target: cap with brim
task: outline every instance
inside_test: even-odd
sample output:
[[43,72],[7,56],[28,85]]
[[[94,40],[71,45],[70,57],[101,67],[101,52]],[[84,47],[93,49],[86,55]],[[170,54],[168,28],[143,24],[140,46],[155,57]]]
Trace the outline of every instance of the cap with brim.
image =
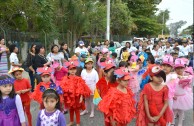
[[84,46],[84,42],[83,41],[79,41],[79,45],[82,46]]
[[90,57],[86,59],[85,63],[92,62],[94,62],[92,58]]
[[42,76],[47,75],[51,75],[51,73],[47,72],[45,72],[40,75]]
[[175,60],[175,63],[174,68],[183,67],[184,69],[185,65],[185,62],[182,60],[184,59],[178,58]]
[[173,57],[170,55],[165,55],[163,59],[163,60],[162,64],[166,64],[172,66],[173,68]]
[[76,68],[78,67],[74,65],[70,65],[69,67],[68,65],[68,69]]
[[106,65],[104,69],[104,70],[108,70],[112,68],[115,68],[115,65],[111,64],[107,65]]
[[120,79],[124,80],[129,80],[131,77],[129,75],[126,75]]
[[25,70],[22,68],[18,67],[14,67],[7,73],[12,74],[14,72],[19,71],[23,72]]

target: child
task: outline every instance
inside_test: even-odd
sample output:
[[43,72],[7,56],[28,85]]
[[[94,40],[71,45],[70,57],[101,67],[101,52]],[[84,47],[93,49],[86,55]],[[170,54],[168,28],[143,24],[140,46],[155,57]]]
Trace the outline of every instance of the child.
[[133,97],[133,95],[132,91],[128,88],[127,89],[129,78],[130,80],[129,72],[127,68],[122,67],[114,71],[114,73],[117,77],[118,86],[115,88],[111,88],[106,95],[100,102],[98,106],[99,110],[106,114],[106,121],[109,121],[111,125],[112,126],[127,126],[127,125],[135,116],[136,111],[134,106],[135,104],[135,102],[132,97]]
[[111,54],[114,64],[118,67],[119,66],[119,62],[117,58],[117,52],[116,54],[115,52]]
[[124,51],[122,52],[121,57],[122,61],[127,61],[129,56],[130,56],[130,54],[127,49],[125,46],[122,50]]
[[[96,87],[101,98],[103,99],[103,97],[107,94],[108,90],[112,87],[116,87],[118,86],[118,82],[117,84],[116,79],[113,73],[114,72],[115,66],[111,60],[109,61],[103,62],[100,64],[99,64],[104,71],[104,77],[102,78],[97,82]],[[110,122],[109,122],[105,120],[105,126],[107,126],[111,125]],[[106,116],[104,113],[104,117],[106,120]]]
[[128,68],[130,72],[130,76],[132,76],[130,80],[129,81],[128,85],[129,87],[135,95],[135,100],[137,101],[139,89],[140,89],[139,86],[139,82],[137,78],[137,74],[139,70],[139,65],[137,65],[137,63],[138,55],[137,57],[134,53],[130,54],[132,55],[129,59],[129,64]]
[[174,115],[176,116],[178,112],[179,117],[178,126],[182,126],[184,115],[184,111],[189,110],[193,108],[193,93],[190,91],[188,91],[188,86],[190,89],[192,78],[192,76],[184,76],[185,64],[185,62],[180,58],[179,58],[175,60],[175,64],[174,68],[176,73],[177,74],[179,79],[180,79],[178,84],[176,86],[174,97],[173,105]]
[[10,77],[7,75],[1,75],[0,78],[0,118],[0,126],[26,126],[25,123],[25,118],[23,109],[22,104],[22,102],[20,96],[15,94],[14,87],[13,88],[14,79]]
[[168,86],[169,90],[169,106],[172,111],[173,100],[175,88],[178,82],[177,76],[173,71],[172,73],[174,61],[172,56],[170,55],[165,55],[163,58],[162,66],[164,73],[165,71],[166,77],[166,83],[162,83]]
[[68,126],[72,126],[74,122],[74,112],[76,115],[76,122],[77,126],[80,126],[80,109],[84,110],[85,109],[84,100],[83,102],[83,97],[89,97],[91,93],[90,89],[89,88],[86,84],[84,80],[82,78],[75,75],[76,71],[77,71],[76,68],[79,64],[78,60],[76,60],[70,59],[69,62],[65,62],[65,66],[68,68],[69,75],[64,77],[60,83],[61,86],[63,90],[64,94],[64,103],[66,108],[69,108],[70,114],[70,122],[68,125]]
[[42,96],[42,100],[44,105],[44,109],[40,110],[40,112],[38,114],[36,126],[66,126],[66,123],[65,118],[62,112],[60,112],[60,98],[57,92],[53,89],[49,89],[45,90]]
[[24,110],[26,113],[28,120],[28,125],[31,126],[32,126],[32,117],[30,111],[30,102],[31,102],[30,98],[30,94],[31,86],[29,80],[26,79],[22,77],[22,73],[24,70],[23,68],[15,67],[13,67],[12,70],[9,71],[9,74],[11,74],[17,79],[14,82],[14,88],[16,92],[16,94],[20,95],[22,102],[22,103]]
[[63,77],[67,75],[68,72],[66,68],[61,66],[60,65],[58,62],[54,62],[53,66],[52,64],[53,69],[55,69],[54,75],[55,79],[55,81],[58,87],[60,81],[61,81]]
[[85,99],[86,108],[87,109],[80,113],[82,114],[79,115],[83,115],[87,113],[88,113],[88,108],[90,104],[91,108],[91,112],[90,117],[94,117],[94,108],[93,99],[94,91],[96,87],[96,83],[97,83],[99,79],[97,71],[93,68],[93,62],[92,57],[91,59],[90,57],[86,59],[85,64],[86,69],[82,70],[81,76],[83,80],[85,80],[86,83],[92,92],[91,96],[90,97]]
[[31,98],[36,101],[40,104],[40,105],[41,110],[43,107],[44,109],[42,101],[42,97],[44,90],[49,88],[58,90],[59,96],[60,94],[60,100],[62,104],[63,102],[63,95],[62,95],[63,93],[61,87],[56,85],[56,84],[51,82],[51,75],[52,69],[49,67],[44,67],[42,68],[38,68],[37,71],[39,75],[40,73],[41,77],[41,78],[43,82],[40,82],[36,87],[34,91],[31,95]]
[[153,65],[149,71],[150,81],[149,83],[145,85],[144,89],[142,91],[139,104],[138,105],[138,115],[136,123],[136,126],[157,126],[155,125],[165,126],[169,123],[172,122],[173,116],[172,111],[169,109],[168,104],[168,87],[162,84],[164,80],[165,82],[166,80],[166,74],[161,69],[159,66]]

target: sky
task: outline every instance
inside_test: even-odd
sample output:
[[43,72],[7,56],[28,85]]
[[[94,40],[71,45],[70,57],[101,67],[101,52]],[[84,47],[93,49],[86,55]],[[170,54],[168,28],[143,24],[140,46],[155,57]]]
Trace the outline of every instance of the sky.
[[162,2],[157,6],[159,10],[163,10],[168,9],[170,12],[170,20],[165,24],[168,25],[171,23],[177,22],[181,20],[188,21],[186,22],[188,23],[183,26],[182,27],[179,31],[180,31],[187,27],[188,26],[193,24],[193,0],[162,0]]

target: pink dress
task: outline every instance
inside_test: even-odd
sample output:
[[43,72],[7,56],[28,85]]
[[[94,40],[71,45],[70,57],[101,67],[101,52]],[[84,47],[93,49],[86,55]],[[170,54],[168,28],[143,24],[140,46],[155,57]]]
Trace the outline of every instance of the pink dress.
[[137,67],[135,69],[129,68],[130,74],[131,78],[132,77],[129,81],[129,84],[128,85],[130,89],[131,89],[133,93],[138,93],[140,89],[138,78],[137,74],[138,72],[137,70],[137,72],[133,70],[139,69],[139,68],[138,64]]
[[192,80],[192,76],[189,76],[185,79],[191,79],[191,81],[186,83],[181,83],[185,80],[184,79],[180,79],[179,82],[180,83],[176,85],[175,93],[174,96],[178,99],[174,100],[173,101],[173,109],[184,110],[184,111],[189,110],[193,108],[193,93],[190,91],[188,91],[188,88],[190,88]]

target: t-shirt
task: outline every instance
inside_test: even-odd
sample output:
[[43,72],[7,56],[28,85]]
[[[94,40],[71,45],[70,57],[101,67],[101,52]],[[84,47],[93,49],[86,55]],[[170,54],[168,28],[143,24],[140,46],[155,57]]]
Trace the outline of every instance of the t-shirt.
[[122,61],[127,61],[130,54],[128,53],[130,52],[123,52],[122,55],[121,59],[122,57]]
[[[15,91],[25,90],[26,89],[30,89],[31,87],[29,80],[28,80],[24,78],[20,80],[15,80],[14,83],[14,87]],[[22,102],[26,102],[30,101],[30,92],[25,92],[27,93],[21,94],[20,95]]]
[[188,54],[190,51],[190,47],[188,46],[184,47],[183,45],[180,49],[180,53],[181,52],[185,55],[183,56],[188,56]]
[[129,54],[130,52],[134,52],[138,50],[137,49],[136,47],[132,47],[128,48],[128,50]]
[[49,61],[52,62],[50,61],[55,61],[59,62],[62,67],[62,61],[64,58],[64,54],[61,52],[56,53],[58,54],[50,53],[47,55],[48,62]]
[[78,47],[75,49],[75,53],[79,53],[82,54],[80,53],[87,54],[88,52],[87,48],[83,47],[83,48]]
[[[19,64],[19,61],[16,53],[12,52],[9,59],[10,59],[10,63]],[[10,70],[12,70],[13,66],[11,64],[10,66]]]

